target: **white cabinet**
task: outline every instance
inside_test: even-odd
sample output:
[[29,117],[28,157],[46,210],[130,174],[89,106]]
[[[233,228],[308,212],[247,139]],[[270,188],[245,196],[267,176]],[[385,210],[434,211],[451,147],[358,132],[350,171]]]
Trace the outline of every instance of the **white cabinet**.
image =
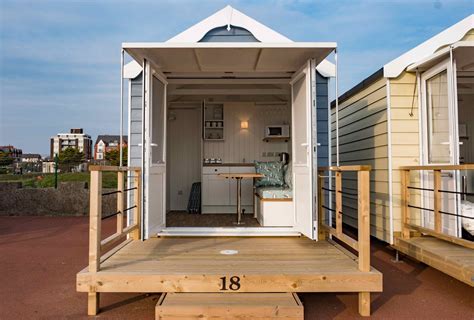
[[[237,197],[237,189],[236,180],[219,176],[222,173],[255,173],[255,168],[252,166],[203,166],[202,187],[202,213],[236,213]],[[253,185],[253,179],[242,179],[241,187],[242,186],[241,194],[242,206],[246,213],[253,213],[254,196]]]
[[228,205],[230,200],[229,187],[229,183],[228,179],[221,177],[216,174],[204,174],[202,179],[203,183],[203,196],[202,198],[204,206],[217,205]]

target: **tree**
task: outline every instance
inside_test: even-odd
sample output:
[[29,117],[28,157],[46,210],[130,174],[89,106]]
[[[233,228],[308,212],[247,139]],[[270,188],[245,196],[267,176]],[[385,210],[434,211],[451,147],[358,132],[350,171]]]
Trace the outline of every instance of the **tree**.
[[84,157],[85,159],[84,153],[79,151],[78,149],[70,147],[68,147],[60,152],[58,156],[58,160],[59,166],[62,170],[66,171],[70,171],[72,167],[76,166],[84,162]]
[[[115,166],[119,166],[120,164],[120,153],[119,149],[115,149],[108,151],[105,155],[105,159],[110,162],[110,165]],[[128,149],[127,147],[123,147],[123,166],[127,166],[128,153]]]
[[13,164],[14,160],[11,156],[9,152],[0,151],[0,166],[8,166],[12,164]]

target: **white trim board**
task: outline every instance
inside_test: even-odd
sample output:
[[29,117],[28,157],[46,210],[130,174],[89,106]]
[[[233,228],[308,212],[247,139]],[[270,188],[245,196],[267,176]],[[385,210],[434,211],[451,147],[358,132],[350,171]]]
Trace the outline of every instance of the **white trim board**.
[[201,236],[205,237],[214,236],[260,236],[301,236],[301,233],[290,227],[287,228],[281,227],[209,227],[169,227],[156,234],[159,236],[188,236],[192,237]]

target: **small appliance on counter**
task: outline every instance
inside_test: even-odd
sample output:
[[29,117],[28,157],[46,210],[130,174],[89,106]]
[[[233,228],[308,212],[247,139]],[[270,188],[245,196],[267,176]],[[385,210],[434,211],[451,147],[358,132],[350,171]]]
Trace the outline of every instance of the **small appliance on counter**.
[[222,159],[220,158],[204,158],[203,161],[204,159],[204,164],[222,164]]
[[289,162],[289,154],[285,152],[283,152],[279,154],[280,160],[282,162],[285,164],[288,164]]

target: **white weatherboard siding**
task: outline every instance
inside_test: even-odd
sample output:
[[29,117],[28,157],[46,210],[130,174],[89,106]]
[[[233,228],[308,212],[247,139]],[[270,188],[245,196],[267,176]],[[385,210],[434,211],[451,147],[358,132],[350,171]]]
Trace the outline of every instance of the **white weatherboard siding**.
[[[390,79],[390,87],[391,115],[392,161],[393,197],[392,206],[393,214],[394,232],[401,232],[401,178],[399,167],[410,165],[419,165],[420,154],[419,137],[419,120],[418,97],[416,75],[412,73],[403,72],[400,76],[394,79]],[[412,194],[411,201],[412,204],[419,204],[419,198],[417,194]],[[412,181],[412,185],[419,182],[416,173],[411,176]],[[413,218],[419,216],[417,213]]]
[[[340,166],[353,164],[362,165],[371,165],[372,169],[370,181],[371,199],[370,211],[371,215],[371,234],[376,237],[385,241],[390,241],[390,227],[388,159],[387,110],[386,81],[383,77],[339,104]],[[343,195],[343,222],[357,228],[357,196]],[[343,173],[343,192],[352,193],[357,193],[357,182],[356,175],[352,173]],[[335,133],[335,110],[332,109],[332,159],[335,159]]]
[[[277,160],[279,152],[289,152],[290,148],[289,142],[263,142],[265,125],[288,124],[291,122],[291,113],[290,108],[287,104],[277,105],[256,105],[250,102],[228,102],[224,104],[224,141],[220,142],[212,141],[204,141],[204,158],[222,158],[223,162],[228,163],[242,163],[244,158],[246,162],[253,162],[254,160],[265,161]],[[249,129],[240,129],[241,121],[248,121]],[[265,157],[261,154],[271,152],[277,153],[274,157]]]

